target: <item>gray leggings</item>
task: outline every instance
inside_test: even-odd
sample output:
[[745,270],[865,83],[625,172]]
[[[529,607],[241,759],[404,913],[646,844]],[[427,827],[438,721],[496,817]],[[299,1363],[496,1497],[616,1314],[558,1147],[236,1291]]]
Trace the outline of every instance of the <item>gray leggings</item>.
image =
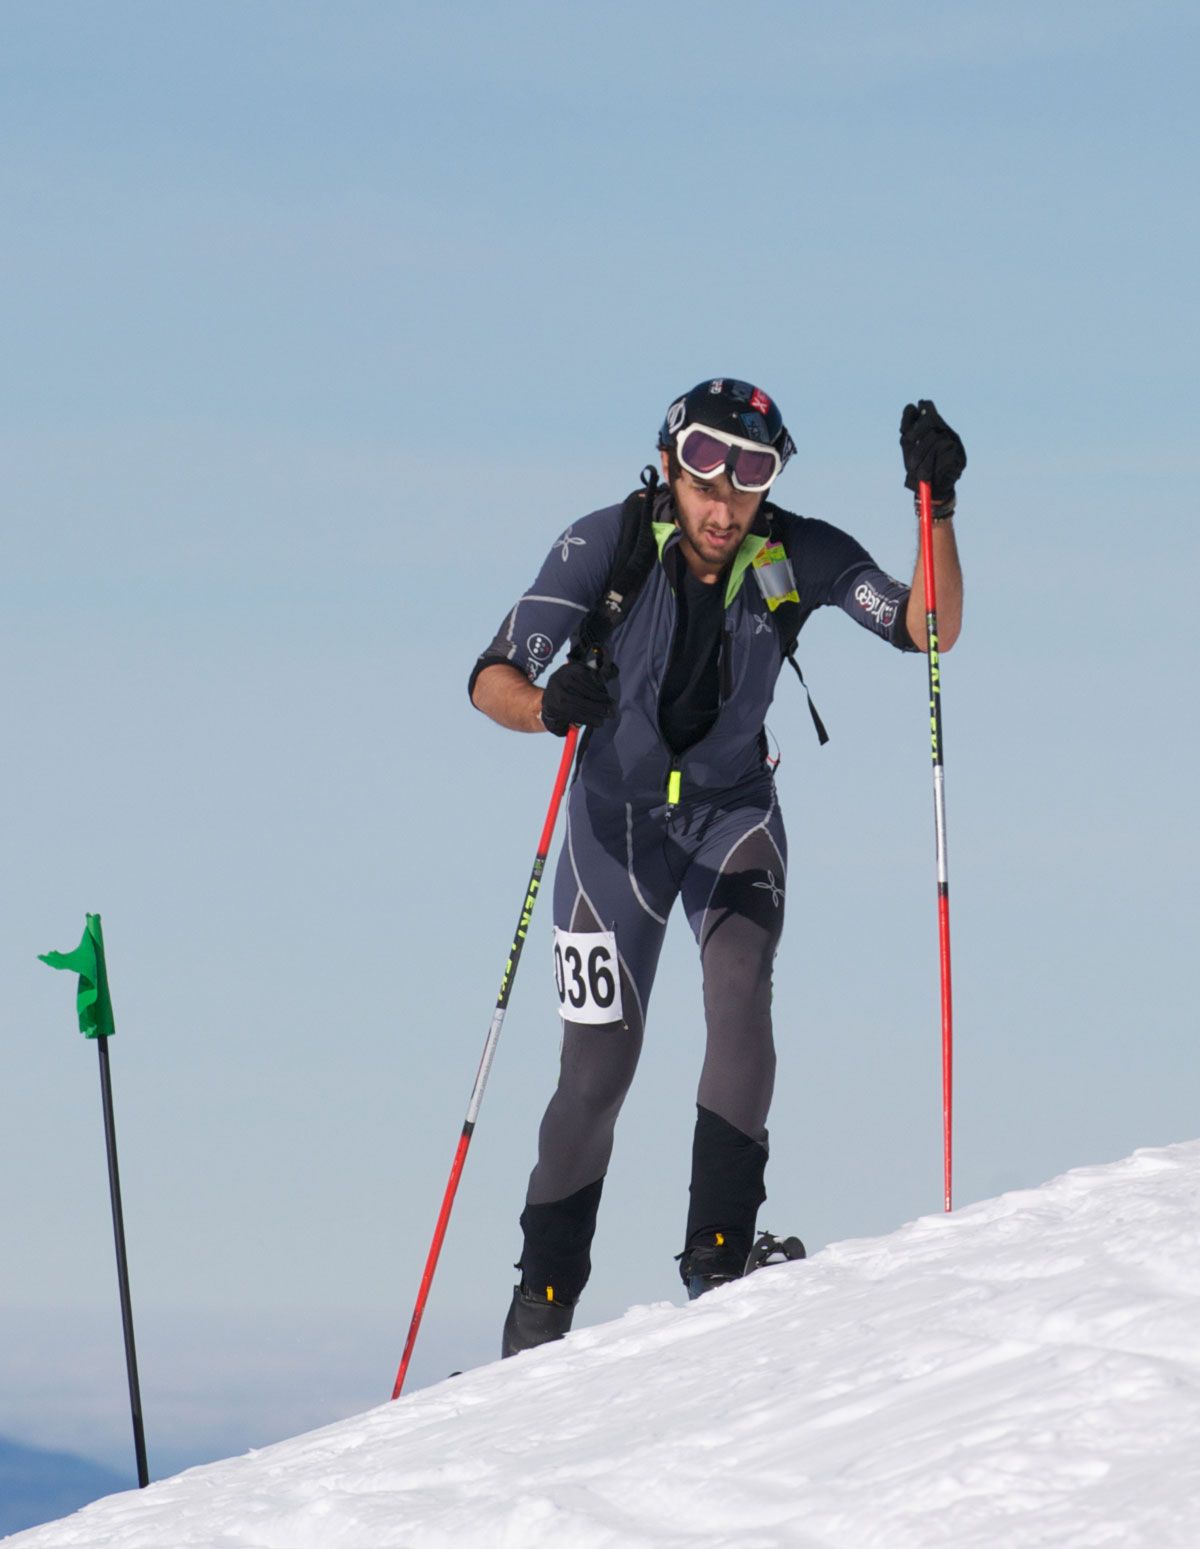
[[[776,1071],[771,1019],[771,974],[783,923],[786,841],[772,781],[767,777],[716,802],[679,807],[668,821],[661,805],[648,808],[602,798],[577,780],[568,803],[567,835],[555,880],[555,925],[575,931],[614,930],[620,962],[624,1021],[598,1026],[565,1021],[559,1080],[540,1127],[538,1156],[527,1194],[525,1269],[536,1259],[535,1278],[556,1275],[563,1286],[580,1280],[580,1268],[554,1263],[578,1253],[580,1236],[589,1244],[600,1187],[611,1153],[615,1124],[640,1054],[650,993],[671,907],[680,896],[701,953],[707,1040],[696,1101],[709,1123],[694,1155],[689,1235],[701,1224],[752,1232],[767,1144],[766,1122]],[[729,1175],[747,1162],[711,1156],[712,1136],[749,1156],[750,1181],[729,1195]],[[563,1247],[562,1204],[568,1207],[572,1252]],[[746,1219],[708,1221],[710,1215],[734,1211]]]

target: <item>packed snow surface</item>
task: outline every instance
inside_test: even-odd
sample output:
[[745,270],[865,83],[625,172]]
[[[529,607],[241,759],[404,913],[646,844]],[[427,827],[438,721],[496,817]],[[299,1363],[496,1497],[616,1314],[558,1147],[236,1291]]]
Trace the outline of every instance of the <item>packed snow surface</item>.
[[1044,1186],[910,1224],[887,1238],[839,1243],[804,1263],[776,1266],[690,1305],[636,1307],[619,1321],[413,1394],[326,1429],[98,1503],[67,1519],[11,1537],[12,1549],[390,1549],[612,1549],[698,1549],[908,1549],[912,1546],[1199,1549],[1200,1533],[1200,1142],[1139,1152],[1120,1164],[1076,1170]]

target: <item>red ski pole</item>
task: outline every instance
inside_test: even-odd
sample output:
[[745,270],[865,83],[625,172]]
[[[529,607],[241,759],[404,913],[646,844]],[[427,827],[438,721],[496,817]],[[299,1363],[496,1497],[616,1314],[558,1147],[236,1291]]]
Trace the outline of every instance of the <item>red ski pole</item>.
[[932,543],[933,523],[931,485],[923,480],[919,484],[920,530],[925,594],[931,747],[932,754],[936,847],[941,1009],[943,1130],[944,1208],[948,1213],[952,1208],[952,1148],[953,1036],[948,881],[940,675],[936,605],[936,582]]
[[569,776],[578,737],[578,727],[572,726],[568,731],[551,799],[512,943],[505,966],[495,1007],[421,1281],[403,1353],[392,1393],[393,1400],[401,1393],[419,1330],[461,1175],[498,1043],[513,983],[537,897],[561,801]]

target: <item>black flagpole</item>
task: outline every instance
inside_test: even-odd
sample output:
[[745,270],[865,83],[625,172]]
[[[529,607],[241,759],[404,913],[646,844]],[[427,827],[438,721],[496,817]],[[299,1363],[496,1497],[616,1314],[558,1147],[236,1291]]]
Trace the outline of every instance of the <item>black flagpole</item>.
[[121,1198],[107,1036],[96,1037],[98,1047],[108,1169],[118,1271],[119,1289],[139,1488],[148,1486],[149,1478],[134,1335],[132,1310]]

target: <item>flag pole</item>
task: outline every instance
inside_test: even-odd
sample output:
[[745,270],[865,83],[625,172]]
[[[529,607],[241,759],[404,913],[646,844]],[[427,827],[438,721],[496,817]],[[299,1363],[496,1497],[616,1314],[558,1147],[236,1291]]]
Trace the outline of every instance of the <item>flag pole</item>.
[[98,1048],[105,1137],[123,1332],[139,1489],[148,1486],[149,1477],[133,1322],[133,1318],[121,1196],[107,1035],[96,1038]]
[[85,930],[79,946],[69,954],[55,951],[38,955],[50,968],[74,971],[79,977],[76,1005],[80,1033],[98,1044],[103,1117],[124,1341],[139,1489],[148,1486],[149,1480],[135,1342],[120,1185],[108,1042],[115,1030],[106,966],[101,917],[90,913],[85,916]]

